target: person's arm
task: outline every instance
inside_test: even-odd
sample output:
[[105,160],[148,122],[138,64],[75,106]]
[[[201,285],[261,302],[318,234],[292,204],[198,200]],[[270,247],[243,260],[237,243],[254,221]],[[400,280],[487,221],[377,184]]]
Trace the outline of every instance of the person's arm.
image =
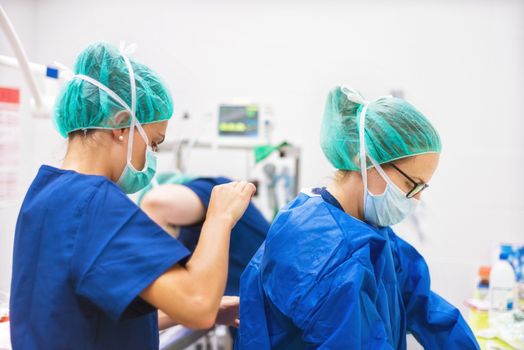
[[399,278],[401,285],[403,298],[407,316],[407,328],[415,337],[419,343],[427,349],[479,349],[478,344],[471,330],[457,308],[450,304],[444,299],[430,289],[430,277],[428,267],[422,256],[411,246],[396,236],[396,242],[401,263],[401,272]]
[[143,198],[141,202],[141,207],[151,219],[164,228],[172,226],[187,226],[202,222],[206,214],[206,209],[198,196],[192,190],[185,186],[174,184],[164,184],[156,187],[150,190]]
[[235,182],[228,184],[217,186],[213,190],[207,214],[197,247],[191,258],[185,266],[177,265],[171,268],[157,279],[140,294],[143,299],[167,314],[174,322],[193,328],[208,329],[214,324],[223,294],[227,277],[228,251],[231,231],[237,220],[243,215],[255,190],[254,186],[246,182]]
[[[302,339],[307,343],[323,349],[375,349],[392,350],[385,325],[375,303],[376,291],[373,282],[375,278],[372,266],[366,266],[357,260],[361,257],[356,257],[343,263],[316,285],[311,292],[307,294],[296,309],[293,315],[293,322],[303,330]],[[355,255],[359,255],[359,251]]]
[[[215,324],[219,325],[223,325],[235,327],[239,328],[239,297],[233,296],[224,296],[221,301],[219,310],[216,317]],[[161,311],[158,311],[158,322],[159,330],[163,330],[170,327],[177,325],[178,323],[169,317],[168,315]]]

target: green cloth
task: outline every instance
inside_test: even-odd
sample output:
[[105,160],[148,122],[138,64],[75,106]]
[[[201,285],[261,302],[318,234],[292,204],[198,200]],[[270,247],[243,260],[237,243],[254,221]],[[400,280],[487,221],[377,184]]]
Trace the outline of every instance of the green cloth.
[[285,141],[277,145],[266,145],[258,146],[254,148],[255,162],[258,163],[270,156],[274,151],[279,150],[282,148],[290,145],[289,143]]

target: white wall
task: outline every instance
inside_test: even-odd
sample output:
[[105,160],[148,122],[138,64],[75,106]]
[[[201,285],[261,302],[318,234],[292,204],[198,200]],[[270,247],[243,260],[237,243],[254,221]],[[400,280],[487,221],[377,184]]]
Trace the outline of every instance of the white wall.
[[[20,121],[23,131],[23,139],[20,144],[23,157],[20,161],[21,166],[20,173],[19,189],[20,197],[18,201],[12,205],[7,207],[0,207],[0,292],[5,292],[9,290],[10,286],[12,251],[12,247],[14,236],[14,228],[22,197],[22,195],[26,190],[28,181],[34,172],[31,165],[35,161],[29,156],[33,147],[32,138],[29,136],[32,132],[32,127],[29,111],[29,92],[27,86],[20,77],[20,72],[14,70],[6,67],[0,66],[0,86],[19,88],[21,93],[20,117]],[[19,2],[9,1],[0,1],[0,3],[8,14],[12,23],[17,29],[18,34],[25,47],[27,54],[31,56],[34,55],[34,48],[35,28],[34,23],[36,16],[36,1],[28,0]],[[13,55],[11,50],[3,33],[0,32],[0,54],[7,55]]]
[[[214,112],[219,102],[238,96],[245,96],[273,106],[277,117],[277,134],[303,147],[302,185],[323,184],[332,171],[318,148],[318,130],[327,91],[336,84],[347,83],[359,89],[370,98],[386,94],[392,89],[403,89],[406,97],[432,120],[441,133],[444,148],[440,168],[425,197],[426,208],[422,222],[426,237],[424,243],[405,226],[398,230],[425,254],[431,269],[434,288],[459,307],[473,291],[478,265],[489,263],[491,249],[500,241],[523,242],[524,195],[524,141],[521,135],[524,130],[524,2],[516,0],[486,1],[316,1],[159,1],[48,0],[36,2],[34,29],[34,60],[45,64],[57,60],[72,66],[74,58],[89,42],[102,39],[116,43],[122,39],[140,44],[135,57],[156,69],[171,85],[175,103],[175,121],[170,127],[178,133],[176,121],[184,111],[198,117]],[[45,160],[58,162],[61,142],[48,121],[35,121],[33,132],[41,147],[36,148],[32,161],[35,166]],[[33,2],[8,0],[6,6],[17,10]],[[207,159],[206,166],[226,169],[231,166]],[[21,26],[28,25],[25,16],[19,20]]]

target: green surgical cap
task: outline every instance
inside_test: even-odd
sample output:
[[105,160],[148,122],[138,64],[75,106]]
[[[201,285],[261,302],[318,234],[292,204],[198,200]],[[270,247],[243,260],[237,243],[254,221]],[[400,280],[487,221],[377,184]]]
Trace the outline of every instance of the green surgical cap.
[[140,205],[144,197],[150,190],[154,188],[156,184],[160,185],[169,184],[184,184],[196,179],[196,177],[178,172],[164,172],[156,175],[152,182],[147,186],[140,192],[138,197],[137,202]]
[[[65,84],[56,102],[54,120],[57,129],[62,136],[66,137],[70,132],[83,129],[116,129],[129,127],[131,118],[115,118],[117,113],[126,109],[104,91],[87,81],[77,78],[73,78]],[[115,47],[106,43],[98,42],[89,46],[78,56],[74,68],[74,74],[84,75],[100,82],[118,95],[127,105],[131,107],[131,97],[130,76],[122,53]],[[136,85],[136,118],[142,125],[167,120],[172,116],[173,108],[172,98],[167,88],[158,75],[146,66],[130,58],[130,62],[134,72]]]
[[[381,164],[423,153],[441,153],[441,143],[440,138],[436,130],[426,117],[413,106],[402,99],[391,97],[383,97],[369,103],[366,113],[365,122],[365,142],[368,155]],[[321,131],[321,147],[326,157],[334,167],[340,170],[360,170],[359,156],[360,152],[359,131],[359,124],[360,114],[366,103],[359,93],[344,87],[337,87],[328,94]],[[348,99],[348,90],[359,98]],[[372,166],[368,162],[367,167]]]

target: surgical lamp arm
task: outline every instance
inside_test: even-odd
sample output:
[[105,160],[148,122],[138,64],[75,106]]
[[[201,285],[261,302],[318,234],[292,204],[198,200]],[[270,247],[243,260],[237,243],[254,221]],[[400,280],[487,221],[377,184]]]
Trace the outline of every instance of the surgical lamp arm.
[[32,75],[27,56],[18,36],[17,35],[14,28],[1,4],[0,7],[0,25],[6,36],[15,55],[31,92],[35,101],[35,107],[39,109],[43,108],[43,101],[42,96],[37,86],[33,75]]

